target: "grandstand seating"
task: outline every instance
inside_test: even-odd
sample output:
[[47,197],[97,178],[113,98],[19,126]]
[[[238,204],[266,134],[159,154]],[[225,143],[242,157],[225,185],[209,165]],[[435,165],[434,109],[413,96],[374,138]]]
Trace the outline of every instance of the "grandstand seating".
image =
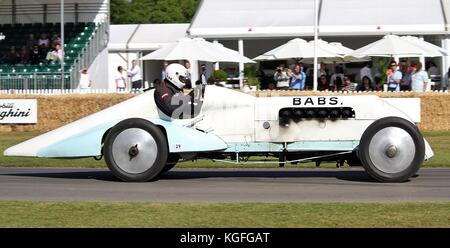
[[[18,53],[21,49],[22,45],[26,43],[29,33],[34,33],[36,39],[39,39],[39,35],[43,32],[47,34],[47,38],[51,39],[51,33],[56,32],[60,38],[60,23],[26,23],[24,24],[15,24],[17,25],[6,24],[0,25],[0,31],[7,37],[3,40],[0,40],[0,54],[4,54],[8,53],[10,46],[15,46]],[[95,32],[96,27],[95,23],[65,23],[64,28],[64,70],[70,72],[77,61],[77,59]],[[49,63],[51,64],[40,63],[39,65],[23,64],[10,65],[6,64],[0,64],[0,78],[19,76],[23,76],[38,75],[46,77],[54,75],[58,75],[61,71],[61,67],[60,63]],[[17,87],[4,82],[0,82],[0,89],[18,88]]]

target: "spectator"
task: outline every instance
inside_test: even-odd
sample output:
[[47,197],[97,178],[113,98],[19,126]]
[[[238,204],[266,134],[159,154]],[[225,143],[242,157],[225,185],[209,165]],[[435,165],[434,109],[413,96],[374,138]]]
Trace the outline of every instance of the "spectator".
[[431,89],[431,86],[436,84],[440,79],[440,73],[438,68],[434,62],[430,61],[429,64],[429,66],[428,73],[432,83],[426,86],[428,87],[427,90]]
[[142,88],[142,78],[140,74],[141,72],[141,70],[137,60],[133,60],[132,62],[132,66],[131,71],[128,71],[128,75],[131,79],[132,89],[138,89]]
[[40,35],[40,37],[38,41],[38,45],[40,46],[44,45],[46,49],[48,49],[50,45],[50,42],[48,38],[47,39],[47,34],[43,32]]
[[279,67],[278,66],[274,75],[274,81],[275,79],[277,89],[288,89],[289,87],[289,77],[286,69],[285,68],[284,64],[280,64]]
[[58,44],[61,44],[61,40],[58,36],[56,32],[52,32],[51,39],[50,37],[51,46],[52,48],[56,48],[57,43]]
[[23,45],[20,52],[20,63],[24,64],[28,64],[29,62],[29,50],[26,45]]
[[450,85],[450,66],[448,70],[448,71],[444,80],[444,85],[442,86],[442,90],[448,90],[448,86]]
[[33,49],[30,53],[29,58],[30,63],[33,64],[40,64],[38,63],[42,62],[43,56],[37,44],[35,45],[34,45]]
[[[319,77],[318,88],[319,91],[326,91],[330,90],[330,86],[329,82],[328,81],[326,76],[324,75],[323,75]],[[335,89],[333,88],[331,88],[331,89]]]
[[293,80],[291,84],[291,88],[295,90],[304,90],[305,87],[306,75],[303,71],[303,69],[300,65],[296,65],[293,72],[289,75],[291,76]]
[[37,46],[37,42],[35,38],[34,33],[29,33],[28,38],[26,41],[26,47],[30,50],[32,50],[33,49],[36,44]]
[[42,59],[45,59],[44,55],[45,57],[48,53],[48,48],[43,44],[42,43],[39,47],[40,52],[42,56],[41,60]]
[[387,70],[387,80],[386,80],[388,87],[388,91],[400,91],[400,84],[402,77],[402,73],[397,69],[398,67],[397,63],[394,61],[392,61],[389,66]]
[[[360,79],[362,83],[364,78],[364,77],[368,77],[369,81],[372,83],[374,83],[374,80],[372,76],[372,69],[371,71],[372,66],[370,62],[366,62],[364,65],[364,66],[360,71]],[[371,88],[374,88],[374,85],[370,85]]]
[[344,87],[340,90],[345,91],[355,91],[357,87],[357,83],[351,82],[350,78],[346,76],[344,78]]
[[63,58],[63,53],[60,44],[56,44],[55,50],[47,53],[46,59],[50,62],[51,61],[59,61],[61,62]]
[[117,91],[124,91],[126,86],[126,80],[123,74],[124,69],[123,68],[122,66],[118,66],[117,71],[115,78],[116,88]]
[[415,65],[415,71],[412,75],[411,77],[412,81],[411,86],[412,91],[417,92],[423,92],[427,89],[427,85],[430,81],[428,74],[424,69],[423,71],[423,66],[421,62],[417,62]]
[[383,90],[382,89],[382,85],[381,84],[382,82],[381,77],[375,76],[374,80],[375,80],[374,88],[375,86],[374,90],[379,91]]
[[407,62],[402,62],[400,67],[400,71],[402,74],[402,78],[400,82],[400,90],[403,91],[410,91],[411,89],[411,81],[412,69]]
[[20,62],[21,58],[20,59],[20,54],[16,52],[16,50],[15,46],[10,46],[10,50],[7,54],[6,57],[5,62],[10,65],[14,65]]
[[372,88],[372,83],[369,77],[368,76],[364,76],[362,79],[362,83],[361,84],[358,88],[357,90],[360,91],[368,91],[374,88]]
[[321,62],[320,65],[319,69],[318,70],[318,75],[319,79],[322,75],[325,75],[327,78],[328,80],[329,73],[325,63]]
[[335,73],[331,76],[330,83],[330,88],[335,90],[340,90],[343,88],[344,84],[344,72],[342,67],[338,66],[337,66],[335,70]]
[[56,56],[60,62],[61,61],[63,60],[63,53],[62,48],[60,43],[57,43],[55,46],[55,50],[53,52],[54,56]]
[[186,61],[184,64],[184,65],[188,72],[188,76],[190,80],[191,78],[192,73],[191,70],[191,66],[189,61]]
[[271,83],[268,84],[268,90],[275,90],[276,88],[276,84],[271,82]]
[[80,73],[79,85],[78,88],[82,90],[85,90],[90,88],[92,84],[92,82],[89,77],[88,73],[88,69],[87,68],[83,68],[79,71]]
[[207,70],[207,68],[205,64],[202,64],[200,68],[201,78],[201,80],[202,84],[206,85],[207,84],[207,80],[209,77]]
[[161,72],[161,81],[164,81],[165,80],[167,76],[166,69],[169,64],[167,61],[164,61],[163,66],[163,68]]

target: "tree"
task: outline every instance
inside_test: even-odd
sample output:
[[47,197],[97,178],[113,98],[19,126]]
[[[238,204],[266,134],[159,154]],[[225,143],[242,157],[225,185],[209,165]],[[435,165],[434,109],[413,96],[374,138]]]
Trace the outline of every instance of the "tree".
[[135,24],[158,23],[186,23],[190,22],[195,13],[199,0],[119,0],[111,0],[111,23],[116,24],[128,24],[132,23]]

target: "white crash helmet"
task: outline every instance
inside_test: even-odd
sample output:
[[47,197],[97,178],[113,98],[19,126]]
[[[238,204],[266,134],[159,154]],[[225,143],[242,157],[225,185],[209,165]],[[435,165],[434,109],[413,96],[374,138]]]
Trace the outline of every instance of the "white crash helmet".
[[182,65],[180,64],[175,63],[168,65],[166,68],[166,79],[170,82],[176,87],[180,89],[184,88],[186,84],[190,84],[189,74],[187,69]]

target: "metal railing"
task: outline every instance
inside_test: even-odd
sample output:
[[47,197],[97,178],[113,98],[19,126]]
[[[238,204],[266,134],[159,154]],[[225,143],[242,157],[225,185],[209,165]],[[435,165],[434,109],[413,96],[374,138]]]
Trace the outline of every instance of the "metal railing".
[[27,74],[11,75],[3,76],[5,75],[0,76],[0,90],[7,90],[11,89],[20,90],[26,90],[49,89],[61,89],[62,82],[64,83],[63,88],[70,88],[70,76],[65,76],[63,82],[61,75],[42,74],[36,73],[32,74]]
[[71,84],[71,88],[76,88],[80,77],[79,72],[83,67],[89,67],[94,60],[101,51],[106,48],[109,38],[109,21],[105,21],[96,24],[96,27],[94,32],[78,56],[71,72],[70,71]]

